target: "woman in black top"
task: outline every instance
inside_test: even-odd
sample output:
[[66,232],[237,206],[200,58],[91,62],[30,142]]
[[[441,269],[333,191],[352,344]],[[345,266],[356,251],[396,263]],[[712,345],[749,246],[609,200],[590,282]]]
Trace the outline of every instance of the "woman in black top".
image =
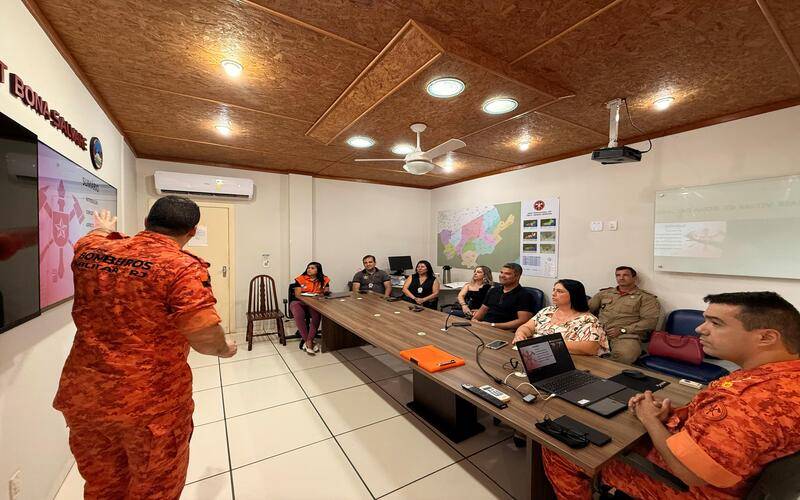
[[480,308],[488,291],[493,284],[493,278],[491,269],[486,266],[479,266],[474,270],[472,281],[464,285],[458,296],[458,302],[461,307],[461,311],[465,317],[470,318],[474,312]]
[[431,264],[425,260],[420,260],[416,266],[416,272],[411,277],[406,279],[403,288],[403,299],[432,309],[436,309],[438,304],[438,296],[440,289],[439,283],[434,275]]

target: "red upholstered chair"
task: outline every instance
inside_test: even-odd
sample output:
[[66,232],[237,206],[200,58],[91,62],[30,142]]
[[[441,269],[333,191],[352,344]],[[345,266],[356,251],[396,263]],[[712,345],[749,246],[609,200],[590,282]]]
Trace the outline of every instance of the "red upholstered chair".
[[[275,282],[273,278],[267,275],[258,275],[251,280],[249,290],[249,295],[247,317],[247,331],[246,338],[248,345],[248,350],[252,350],[253,338],[277,333],[281,344],[286,345],[286,341],[283,322],[284,313],[280,309],[275,286]],[[275,320],[276,326],[276,331],[258,334],[254,334],[254,321]]]

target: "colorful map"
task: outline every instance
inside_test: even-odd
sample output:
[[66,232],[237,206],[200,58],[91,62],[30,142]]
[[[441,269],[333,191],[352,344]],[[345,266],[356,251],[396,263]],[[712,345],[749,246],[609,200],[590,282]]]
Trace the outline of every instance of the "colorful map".
[[439,266],[449,265],[454,268],[473,268],[479,265],[486,265],[496,272],[506,262],[519,262],[520,254],[520,218],[521,202],[489,205],[456,210],[439,211],[437,229],[437,262]]

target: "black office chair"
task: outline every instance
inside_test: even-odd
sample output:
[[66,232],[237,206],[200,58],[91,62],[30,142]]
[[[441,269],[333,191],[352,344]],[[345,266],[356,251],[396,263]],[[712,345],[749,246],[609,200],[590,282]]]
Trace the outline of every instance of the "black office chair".
[[527,291],[533,295],[534,299],[534,309],[533,313],[534,315],[540,311],[545,305],[545,296],[543,291],[537,288],[531,287],[523,287],[523,289]]
[[[292,282],[288,287],[287,294],[288,299],[283,299],[284,310],[284,314],[287,319],[294,319],[293,315],[289,307],[292,302],[298,300],[295,296],[294,289],[298,286],[296,282]],[[299,349],[303,349],[304,344],[298,328],[293,335],[285,336],[285,339],[290,339],[301,338],[299,345]],[[322,324],[316,333],[316,338],[321,338],[322,334]],[[310,328],[310,317],[306,315],[305,321],[306,327]]]

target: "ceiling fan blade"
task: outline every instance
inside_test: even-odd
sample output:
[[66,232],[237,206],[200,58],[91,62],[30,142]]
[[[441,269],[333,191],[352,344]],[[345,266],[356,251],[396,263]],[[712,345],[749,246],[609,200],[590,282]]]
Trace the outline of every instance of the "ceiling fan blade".
[[405,162],[405,160],[401,158],[394,158],[390,159],[385,158],[381,159],[356,159],[353,161],[360,162],[370,162],[389,161],[396,161]]
[[423,153],[428,159],[433,160],[433,159],[446,154],[452,151],[465,147],[466,145],[463,141],[456,139],[451,139]]

